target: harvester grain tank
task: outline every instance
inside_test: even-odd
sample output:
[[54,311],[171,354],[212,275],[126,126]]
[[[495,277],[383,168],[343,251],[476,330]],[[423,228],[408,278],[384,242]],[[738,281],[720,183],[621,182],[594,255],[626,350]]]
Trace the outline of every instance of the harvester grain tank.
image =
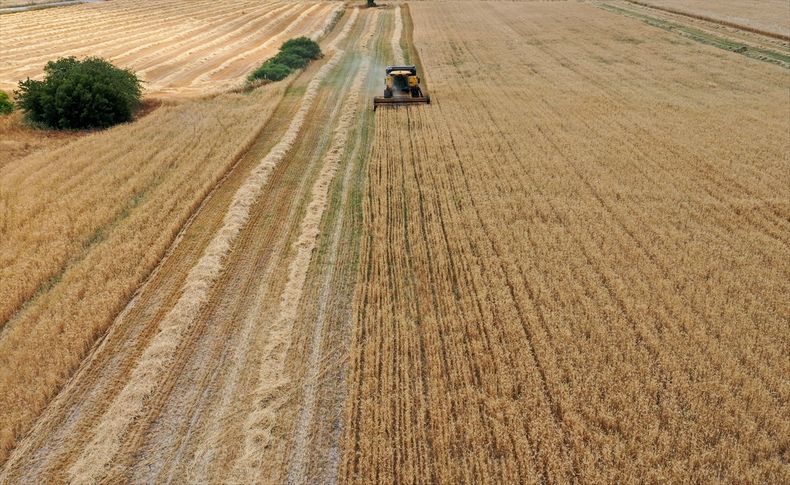
[[430,104],[430,96],[423,93],[420,84],[420,79],[417,73],[416,66],[388,66],[385,70],[386,73],[384,95],[374,97],[374,110],[380,105],[398,105],[422,103]]

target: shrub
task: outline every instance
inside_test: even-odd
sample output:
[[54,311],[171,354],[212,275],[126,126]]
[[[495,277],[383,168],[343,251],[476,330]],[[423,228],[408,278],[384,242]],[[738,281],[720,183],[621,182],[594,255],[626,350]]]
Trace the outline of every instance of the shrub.
[[68,57],[49,62],[45,68],[45,77],[43,81],[39,81],[28,79],[19,83],[19,89],[16,93],[18,106],[26,111],[26,115],[29,120],[55,129],[71,129],[102,128],[131,120],[135,109],[139,104],[142,91],[141,82],[133,72],[115,67],[106,60],[98,58],[87,58],[79,61],[74,57]]
[[0,115],[8,114],[12,112],[14,108],[14,104],[10,99],[7,93],[3,91],[0,91]]
[[305,58],[291,52],[281,51],[272,59],[272,63],[285,65],[291,69],[297,69],[305,67],[309,61],[309,58]]
[[286,65],[275,63],[270,60],[254,71],[250,77],[250,80],[265,79],[265,80],[276,81],[282,80],[290,74],[291,69]]
[[321,57],[322,53],[318,43],[306,37],[297,37],[299,38],[294,38],[287,41],[281,46],[280,50],[283,52],[291,52],[307,59],[317,59]]
[[319,58],[322,54],[319,45],[314,41],[305,37],[299,37],[287,41],[282,45],[280,50],[277,55],[269,59],[262,65],[250,74],[248,78],[250,82],[258,80],[278,81],[283,79],[289,75],[292,70],[305,67],[311,60]]
[[315,59],[313,50],[302,46],[297,45],[284,50],[281,50],[280,53],[285,53],[295,55],[308,61]]

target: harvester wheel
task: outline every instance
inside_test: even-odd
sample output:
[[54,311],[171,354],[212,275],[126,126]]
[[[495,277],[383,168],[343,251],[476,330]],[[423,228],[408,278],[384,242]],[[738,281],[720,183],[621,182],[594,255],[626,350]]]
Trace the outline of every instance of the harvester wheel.
[[385,88],[384,92],[384,96],[385,98],[389,98],[393,97],[393,93],[391,89],[387,88]]

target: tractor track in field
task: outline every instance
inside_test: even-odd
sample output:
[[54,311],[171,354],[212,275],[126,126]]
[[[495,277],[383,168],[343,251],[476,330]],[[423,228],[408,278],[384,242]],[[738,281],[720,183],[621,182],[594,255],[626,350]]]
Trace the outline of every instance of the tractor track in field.
[[[299,358],[289,351],[297,313],[300,318],[299,331],[309,331],[298,308],[306,277],[314,281],[323,268],[310,266],[313,248],[324,236],[318,230],[327,199],[336,172],[345,173],[345,140],[357,123],[353,114],[366,106],[358,101],[364,75],[351,76],[360,61],[351,61],[354,55],[367,54],[366,46],[375,17],[350,8],[341,27],[324,43],[329,55],[325,63],[316,63],[294,80],[255,143],[213,191],[185,227],[167,256],[124,310],[69,383],[59,393],[0,470],[0,481],[197,481],[230,476],[242,482],[273,478],[280,471],[259,466],[276,458],[284,463],[292,453],[277,446],[258,446],[259,430],[245,426],[246,421],[269,433],[280,433],[277,415],[288,416],[287,408],[300,405],[281,384],[287,359]],[[250,213],[221,263],[223,267],[204,289],[206,301],[182,304],[194,285],[189,279],[225,224],[235,193],[251,178],[264,155],[276,152],[281,159],[267,168],[263,190],[250,207]],[[180,303],[191,315],[174,334],[164,326]],[[261,385],[271,393],[258,419],[249,416],[258,407]],[[275,328],[273,318],[285,310],[289,324]],[[299,134],[279,152],[274,142],[293,135]],[[271,359],[276,357],[280,371],[270,376]],[[341,131],[324,130],[344,119]],[[302,277],[289,283],[288,270]],[[291,295],[282,299],[290,284]],[[304,123],[293,125],[300,115]]]

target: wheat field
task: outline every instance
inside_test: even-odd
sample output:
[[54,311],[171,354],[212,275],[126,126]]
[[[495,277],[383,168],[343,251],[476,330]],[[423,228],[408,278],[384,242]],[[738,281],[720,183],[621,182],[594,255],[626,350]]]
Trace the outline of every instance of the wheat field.
[[[0,458],[4,457],[15,442],[69,378],[135,292],[150,275],[206,198],[256,141],[285,94],[285,87],[276,86],[246,94],[228,94],[194,100],[170,100],[135,122],[92,134],[65,134],[61,137],[38,136],[13,117],[0,126],[10,139],[0,154],[0,359],[0,405],[5,410],[0,419]],[[87,25],[107,35],[107,44],[119,48],[118,35],[129,40],[128,46],[145,47],[171,66],[194,62],[180,53],[186,48],[195,50],[181,42],[168,47],[145,31],[145,45],[118,26],[129,24],[156,27],[210,50],[220,39],[234,49],[245,45],[264,57],[294,33],[318,38],[326,34],[340,6],[302,3],[233,5],[210,2],[215,11],[195,2],[167,2],[159,13],[182,12],[184,17],[166,15],[160,23],[144,21],[158,13],[137,3],[121,1],[9,15],[2,27],[20,25],[8,46],[19,46],[19,60],[32,53],[46,57],[46,46],[65,56],[79,42],[87,50],[86,38],[74,35]],[[219,50],[229,56],[216,61],[240,69],[225,80],[240,83],[246,74],[240,68],[259,60],[249,51],[240,53],[228,48]],[[277,30],[261,27],[272,9],[286,9],[294,14]],[[195,20],[207,37],[173,31],[173,25],[188,26],[183,20],[201,12]],[[239,17],[238,7],[254,7],[243,21],[228,24],[226,16]],[[195,87],[203,96],[221,85]],[[44,41],[61,34],[75,42]],[[217,69],[221,64],[200,62],[202,68]],[[226,29],[227,36],[216,36],[212,28]],[[245,38],[252,32],[264,39]],[[14,55],[2,59],[12,65]]]
[[[263,125],[283,92],[274,88],[253,96],[227,95],[217,99],[163,107],[141,121],[89,136],[58,149],[37,153],[0,168],[0,292],[5,296],[0,302],[0,401],[3,408],[0,447],[5,452],[17,431],[36,416],[77,365],[162,256],[199,203],[236,160]],[[203,116],[208,110],[217,116]]]
[[543,483],[730,482],[781,483],[789,481],[790,325],[790,150],[790,80],[782,68],[740,58],[590,6],[564,3],[467,3],[449,10],[443,2],[410,4],[415,44],[434,102],[429,106],[379,111],[368,175],[363,242],[342,480],[353,483]]
[[11,91],[21,79],[41,77],[46,62],[61,56],[98,56],[106,58],[118,66],[134,70],[143,81],[147,93],[162,96],[197,96],[212,92],[219,92],[241,85],[245,77],[264,60],[276,53],[281,43],[290,38],[320,32],[339,5],[329,2],[303,2],[273,1],[159,0],[144,2],[129,0],[114,0],[110,2],[85,4],[5,15],[2,22],[3,54],[0,58],[0,89]]
[[[56,134],[21,126],[21,113],[0,121],[0,425],[0,483],[790,483],[790,136],[790,82],[786,65],[728,48],[716,35],[781,51],[782,40],[667,13],[673,26],[692,26],[707,37],[664,24],[625,2],[413,2],[367,8],[335,2],[113,1],[15,15],[9,60],[0,59],[0,78],[9,83],[55,53],[99,51],[147,76],[150,112],[106,131]],[[246,70],[297,34],[319,39],[324,55],[283,81],[235,93]],[[371,97],[382,94],[385,65],[416,64],[432,104],[372,109]],[[78,34],[88,26],[100,34],[93,48]]]

